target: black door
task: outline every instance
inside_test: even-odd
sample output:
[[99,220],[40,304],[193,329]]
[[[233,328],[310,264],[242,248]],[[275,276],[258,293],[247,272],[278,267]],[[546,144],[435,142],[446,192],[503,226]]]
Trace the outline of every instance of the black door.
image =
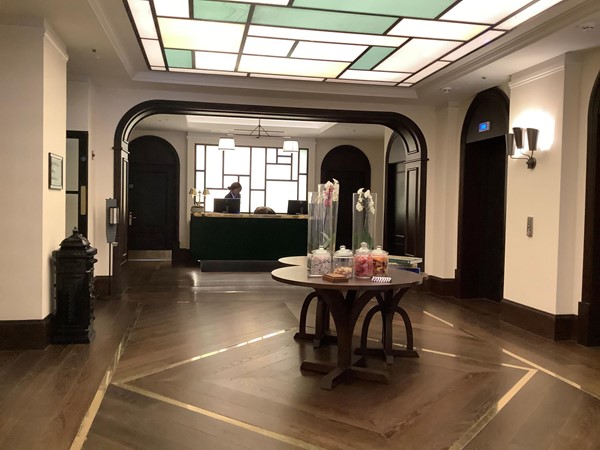
[[153,136],[143,136],[132,141],[129,146],[130,153],[129,162],[129,204],[128,249],[133,250],[171,250],[178,247],[178,208],[179,166],[176,152],[168,142]]
[[503,297],[505,246],[505,207],[506,185],[506,157],[504,136],[466,144],[464,156],[464,169],[465,173],[463,189],[462,232],[460,292],[462,298],[484,298],[500,301]]
[[388,194],[386,211],[388,212],[388,216],[387,239],[389,252],[393,255],[406,255],[406,180],[405,163],[388,164]]
[[340,183],[340,188],[338,208],[338,221],[336,237],[336,248],[343,244],[348,248],[352,248],[352,194],[361,188],[370,189],[371,174],[369,161],[365,154],[359,149],[348,145],[333,148],[325,157],[321,166],[321,184],[336,178]]

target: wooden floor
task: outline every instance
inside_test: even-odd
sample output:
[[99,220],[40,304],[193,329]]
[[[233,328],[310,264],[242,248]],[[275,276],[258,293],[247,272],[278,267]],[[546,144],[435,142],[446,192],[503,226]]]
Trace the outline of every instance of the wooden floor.
[[[98,311],[97,340],[90,346],[53,346],[42,352],[0,352],[0,449],[52,448],[112,449],[238,449],[324,448],[329,449],[432,449],[453,448],[486,449],[600,449],[600,348],[584,348],[572,343],[554,343],[499,322],[494,305],[486,301],[463,301],[410,292],[403,301],[412,320],[419,359],[397,359],[391,367],[369,358],[368,366],[391,371],[390,385],[353,380],[328,391],[320,389],[320,374],[299,371],[303,358],[334,359],[335,347],[329,346],[314,350],[311,343],[294,341],[300,306],[308,290],[275,283],[267,273],[202,273],[192,268],[175,268],[164,262],[138,262],[131,264],[130,289],[121,301],[108,303]],[[375,318],[371,327],[371,345],[377,346],[379,323]],[[393,325],[398,347],[403,345],[401,320]],[[119,353],[106,357],[108,347]]]

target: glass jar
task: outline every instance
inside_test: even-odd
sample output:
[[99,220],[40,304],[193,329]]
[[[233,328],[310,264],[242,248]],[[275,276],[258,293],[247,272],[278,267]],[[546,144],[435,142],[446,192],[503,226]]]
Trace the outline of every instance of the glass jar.
[[358,278],[371,278],[373,275],[373,262],[371,254],[366,242],[362,242],[360,248],[356,250],[354,257],[354,276]]
[[331,255],[329,251],[325,250],[323,246],[319,246],[318,250],[313,250],[312,252],[310,270],[310,276],[321,276],[331,271]]
[[333,260],[333,271],[334,273],[343,275],[347,278],[352,278],[354,261],[353,255],[351,250],[342,245],[339,250],[334,253]]
[[376,249],[371,252],[373,263],[373,276],[387,276],[388,270],[388,265],[389,259],[388,252],[382,249],[382,246],[377,246]]

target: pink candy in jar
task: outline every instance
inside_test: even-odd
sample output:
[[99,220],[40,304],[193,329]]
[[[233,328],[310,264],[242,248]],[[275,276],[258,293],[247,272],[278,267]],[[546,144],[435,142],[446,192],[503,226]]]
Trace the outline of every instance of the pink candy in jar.
[[368,249],[367,245],[364,241],[360,248],[356,250],[354,258],[354,273],[355,277],[360,278],[371,278],[373,275],[373,261],[370,250]]

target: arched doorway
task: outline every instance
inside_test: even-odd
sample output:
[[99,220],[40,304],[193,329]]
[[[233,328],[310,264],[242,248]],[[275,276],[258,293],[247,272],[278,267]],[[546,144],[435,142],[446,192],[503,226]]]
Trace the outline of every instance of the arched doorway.
[[155,136],[142,136],[133,140],[129,146],[129,176],[128,191],[129,205],[128,228],[128,250],[175,250],[179,248],[178,230],[179,226],[179,184],[180,162],[176,151],[170,143],[162,138]]
[[461,138],[461,161],[458,236],[458,257],[456,275],[458,298],[485,298],[497,301],[502,301],[504,284],[506,188],[507,166],[505,135],[508,131],[509,103],[507,96],[499,89],[493,88],[477,95],[469,108],[463,126]]
[[594,85],[591,97],[588,115],[588,129],[585,208],[584,252],[583,261],[582,298],[578,308],[578,343],[588,346],[600,346],[600,275],[600,233],[597,232],[600,228],[600,73]]
[[387,146],[386,165],[386,211],[384,225],[384,244],[391,254],[424,257],[424,244],[425,180],[423,159],[420,140],[408,129],[404,129],[392,134]]
[[344,245],[348,248],[352,248],[352,194],[361,188],[370,189],[371,179],[371,166],[368,158],[359,148],[349,145],[342,145],[334,148],[326,154],[321,165],[321,184],[334,178],[340,182],[340,190],[338,210],[338,221],[336,237],[336,246]]
[[[421,150],[422,166],[422,182],[425,184],[427,155],[426,143],[422,132],[412,120],[402,114],[383,111],[360,111],[251,105],[161,100],[150,100],[134,106],[123,115],[116,128],[114,138],[114,160],[113,191],[119,206],[119,223],[117,233],[118,243],[113,253],[113,281],[114,291],[119,295],[127,285],[124,278],[127,259],[127,228],[128,208],[127,187],[129,170],[129,137],[136,124],[144,118],[157,114],[182,114],[241,115],[247,117],[299,120],[313,120],[346,123],[375,124],[386,126],[393,131],[410,130],[417,138]],[[420,231],[424,234],[424,225]]]

